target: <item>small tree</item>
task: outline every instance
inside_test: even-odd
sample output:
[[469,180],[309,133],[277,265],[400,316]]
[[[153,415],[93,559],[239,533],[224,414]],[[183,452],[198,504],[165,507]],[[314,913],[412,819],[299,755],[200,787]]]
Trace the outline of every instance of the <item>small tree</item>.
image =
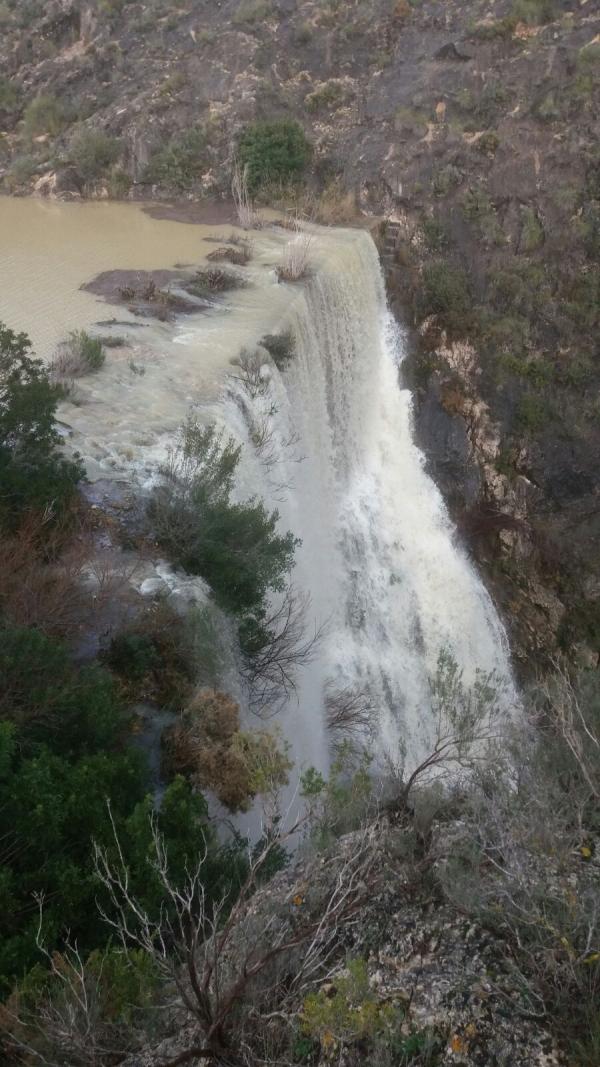
[[220,605],[241,619],[264,612],[265,599],[269,590],[283,590],[287,573],[293,565],[293,553],[298,542],[290,532],[282,535],[277,532],[278,515],[276,511],[269,513],[261,502],[254,500],[238,503],[231,501],[234,476],[241,452],[232,439],[224,440],[214,426],[202,427],[190,420],[183,431],[180,444],[165,472],[165,484],[154,494],[150,510],[159,540],[168,550],[172,558],[190,572],[201,575],[209,582]]
[[0,322],[0,528],[15,529],[26,511],[41,511],[55,518],[60,516],[74,496],[77,484],[83,476],[83,468],[78,458],[67,460],[59,449],[61,439],[56,427],[56,408],[63,391],[51,383],[41,361],[31,357],[31,343],[25,334],[16,334]]

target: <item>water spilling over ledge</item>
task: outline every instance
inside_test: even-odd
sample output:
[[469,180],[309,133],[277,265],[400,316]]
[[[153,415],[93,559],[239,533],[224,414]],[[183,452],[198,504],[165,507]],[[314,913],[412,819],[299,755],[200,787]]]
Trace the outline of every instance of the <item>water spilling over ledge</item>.
[[[449,649],[470,684],[478,671],[495,672],[512,696],[506,635],[489,596],[462,549],[412,435],[410,394],[401,387],[403,336],[388,311],[376,248],[366,232],[314,230],[310,276],[299,285],[278,284],[276,266],[289,235],[283,230],[266,229],[252,235],[254,258],[244,270],[247,285],[216,300],[208,310],[171,322],[138,325],[126,308],[115,310],[128,346],[111,350],[102,371],[81,381],[59,413],[69,445],[83,454],[91,481],[108,478],[128,483],[141,493],[152,484],[190,409],[201,421],[215,421],[244,446],[236,490],[240,500],[255,495],[280,512],[280,525],[301,539],[293,575],[296,588],[309,598],[308,629],[323,631],[314,659],[299,671],[296,691],[279,714],[297,765],[328,766],[325,702],[332,693],[360,694],[372,710],[375,751],[395,758],[402,744],[412,764],[428,750],[434,728],[429,683],[442,650]],[[61,336],[113,313],[78,287],[102,269],[155,270],[200,262],[231,227],[200,227],[149,218],[133,205],[40,205],[24,202],[15,206],[23,218],[4,232],[3,316],[12,327],[28,327],[44,357]],[[263,348],[253,386],[238,365],[242,348],[254,353],[262,335],[289,328],[295,339],[295,356],[279,371]],[[21,261],[18,244],[27,225],[28,255]],[[56,243],[53,263],[46,260],[50,236]],[[31,262],[39,262],[41,274],[31,273]]]

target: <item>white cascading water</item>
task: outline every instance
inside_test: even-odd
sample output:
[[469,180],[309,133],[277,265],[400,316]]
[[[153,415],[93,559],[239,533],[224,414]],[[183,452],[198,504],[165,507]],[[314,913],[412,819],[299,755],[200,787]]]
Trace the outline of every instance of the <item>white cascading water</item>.
[[[376,710],[375,748],[396,758],[400,741],[406,746],[408,765],[427,752],[433,729],[429,685],[441,650],[448,649],[463,671],[466,684],[474,680],[476,671],[493,672],[511,689],[509,658],[505,633],[490,597],[459,544],[438,490],[424,469],[424,457],[413,441],[410,393],[400,386],[399,369],[403,354],[403,337],[387,308],[382,274],[375,246],[367,233],[345,232],[335,252],[290,299],[289,319],[279,325],[293,328],[297,352],[282,374],[270,363],[264,390],[254,397],[234,378],[216,412],[228,431],[244,444],[238,489],[241,498],[256,494],[280,512],[282,530],[291,529],[301,540],[293,576],[294,584],[311,595],[310,615],[315,625],[327,624],[316,658],[299,672],[297,694],[284,713],[284,729],[298,764],[326,768],[328,747],[324,722],[325,687],[365,691]],[[253,447],[251,424],[269,427],[269,461]]]

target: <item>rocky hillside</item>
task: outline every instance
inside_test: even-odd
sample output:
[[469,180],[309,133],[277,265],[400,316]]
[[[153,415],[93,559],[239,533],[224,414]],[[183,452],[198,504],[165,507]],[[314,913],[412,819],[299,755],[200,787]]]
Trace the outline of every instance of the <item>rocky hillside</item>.
[[600,181],[598,176],[600,9],[597,0],[221,0],[48,0],[0,1],[0,174],[5,192],[188,199],[227,197],[238,140],[256,120],[299,120],[312,147],[302,192],[277,189],[277,194],[324,221],[348,221],[355,209],[389,220],[382,239],[391,295],[413,330],[409,367],[417,399],[417,429],[435,475],[496,592],[511,628],[516,655],[529,664],[561,649],[588,665],[597,665],[600,639],[598,362],[597,331],[600,296]]

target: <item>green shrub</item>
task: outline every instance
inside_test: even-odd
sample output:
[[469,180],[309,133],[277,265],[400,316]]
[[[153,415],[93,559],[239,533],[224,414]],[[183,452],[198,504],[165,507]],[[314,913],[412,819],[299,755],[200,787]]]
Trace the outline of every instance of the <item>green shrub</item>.
[[58,519],[73,499],[77,484],[83,476],[83,468],[79,461],[65,459],[60,450],[61,439],[56,426],[55,413],[61,390],[50,382],[43,364],[30,356],[31,346],[26,334],[16,334],[0,322],[0,528],[15,529],[27,511],[38,510],[46,513],[48,519]]
[[461,183],[463,176],[461,170],[452,164],[448,164],[437,171],[433,178],[432,185],[434,195],[438,197],[446,197],[450,191]]
[[209,609],[191,609],[183,619],[159,602],[116,634],[102,659],[118,675],[123,690],[130,702],[153,701],[163,707],[178,710],[189,700],[194,684],[214,684],[221,661],[220,644]]
[[270,335],[266,335],[261,338],[259,343],[268,351],[278,369],[283,370],[294,356],[296,347],[295,338],[291,328],[281,333]]
[[67,122],[66,110],[62,102],[50,94],[42,94],[33,99],[27,106],[24,113],[24,126],[26,135],[31,138],[46,133],[56,137],[63,129]]
[[516,421],[519,429],[526,434],[534,435],[544,429],[551,417],[550,405],[546,399],[536,393],[524,393],[519,400],[516,415]]
[[306,22],[302,22],[294,31],[294,43],[299,46],[303,46],[307,44],[312,40],[313,34],[313,29],[310,23]]
[[183,133],[175,135],[165,146],[159,149],[152,155],[144,176],[146,182],[169,185],[182,190],[190,188],[199,178],[206,159],[206,134],[202,129],[196,128]]
[[305,1034],[318,1040],[326,1053],[338,1044],[349,1044],[363,1040],[371,1040],[385,1035],[389,1038],[390,1034],[400,1029],[404,1015],[401,1004],[379,1001],[369,983],[366,962],[360,958],[348,961],[346,973],[336,977],[334,991],[325,990],[309,994],[304,1001],[302,1017],[302,1027]]
[[105,354],[101,340],[91,336],[84,330],[74,331],[70,334],[69,341],[77,350],[82,360],[90,370],[98,370],[105,362]]
[[101,130],[85,129],[78,133],[71,142],[70,151],[70,157],[81,177],[87,182],[93,181],[105,176],[111,167],[119,157],[121,149],[119,141]]
[[125,724],[122,707],[110,673],[93,666],[77,670],[71,665],[66,645],[33,629],[14,627],[0,630],[0,714],[3,720],[13,722],[18,728],[22,750],[29,751],[38,744],[47,744],[63,756],[75,757],[107,747],[121,734]]
[[180,449],[167,474],[167,484],[156,491],[150,505],[150,513],[158,539],[173,560],[191,573],[201,575],[210,585],[220,606],[249,624],[263,617],[267,592],[284,589],[286,575],[293,565],[294,550],[298,542],[291,533],[277,534],[278,512],[266,512],[262,503],[254,500],[235,504],[231,499],[235,472],[240,458],[240,450],[231,439],[223,440],[213,426],[203,428],[191,421],[184,429]]
[[480,235],[486,243],[500,245],[505,243],[504,233],[498,219],[495,207],[483,185],[476,185],[468,190],[462,201],[463,212],[469,220],[475,222]]
[[232,21],[234,25],[254,24],[267,18],[273,11],[271,0],[240,0],[236,10],[233,15]]
[[272,182],[293,182],[301,178],[310,157],[310,147],[300,124],[292,120],[278,120],[269,122],[257,122],[247,127],[239,141],[239,157],[241,165],[247,169],[247,178],[250,191],[255,193],[260,187]]
[[32,156],[18,156],[12,161],[9,174],[9,184],[21,185],[30,181],[36,172],[38,164],[37,160]]
[[450,244],[450,237],[444,224],[438,219],[434,217],[428,217],[423,220],[422,225],[423,234],[428,251],[434,253],[439,253],[444,251]]
[[454,331],[461,332],[467,325],[467,321],[472,305],[469,283],[467,276],[463,269],[446,260],[441,260],[424,265],[422,290],[418,299],[421,316],[436,315],[440,318],[442,324]]

